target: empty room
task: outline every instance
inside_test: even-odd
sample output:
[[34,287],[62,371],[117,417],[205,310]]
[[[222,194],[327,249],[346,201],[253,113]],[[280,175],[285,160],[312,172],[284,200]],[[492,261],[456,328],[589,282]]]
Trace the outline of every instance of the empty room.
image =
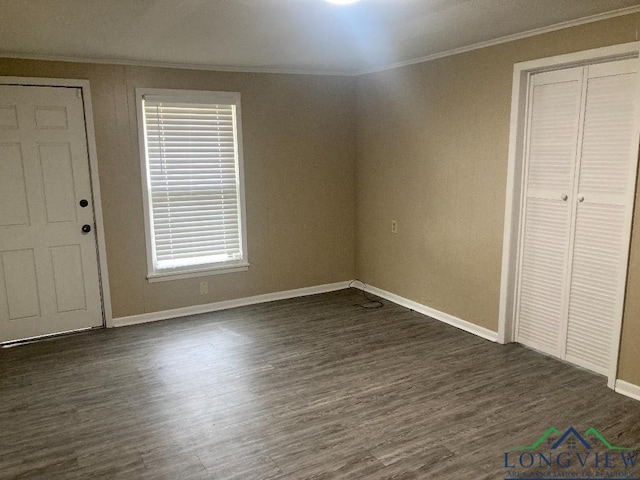
[[640,0],[0,0],[0,479],[174,479],[178,480],[425,479],[640,479],[640,215],[637,180],[640,128]]

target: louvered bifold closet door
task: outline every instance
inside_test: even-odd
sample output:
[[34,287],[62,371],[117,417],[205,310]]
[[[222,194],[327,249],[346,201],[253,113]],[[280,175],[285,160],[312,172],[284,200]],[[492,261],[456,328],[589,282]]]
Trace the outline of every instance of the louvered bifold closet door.
[[572,258],[566,349],[567,360],[603,374],[607,372],[617,351],[618,323],[621,318],[627,267],[630,218],[634,197],[636,164],[638,148],[635,130],[637,111],[638,59],[631,59],[586,67],[587,90],[581,153],[579,164],[579,178],[574,201],[576,205],[575,236]]
[[526,175],[523,228],[521,233],[517,322],[516,338],[518,342],[557,356],[561,355],[564,345],[566,310],[568,256],[570,235],[571,203],[567,200],[574,187],[581,104],[583,68],[576,68],[532,75],[529,96],[528,141],[526,153]]

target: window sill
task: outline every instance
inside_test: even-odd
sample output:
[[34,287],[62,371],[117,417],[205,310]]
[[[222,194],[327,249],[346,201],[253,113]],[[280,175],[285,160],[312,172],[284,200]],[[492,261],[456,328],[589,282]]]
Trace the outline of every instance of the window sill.
[[223,266],[202,268],[202,269],[185,270],[157,273],[152,273],[147,275],[147,279],[149,283],[153,283],[207,276],[222,274],[239,272],[248,270],[249,264],[246,263]]

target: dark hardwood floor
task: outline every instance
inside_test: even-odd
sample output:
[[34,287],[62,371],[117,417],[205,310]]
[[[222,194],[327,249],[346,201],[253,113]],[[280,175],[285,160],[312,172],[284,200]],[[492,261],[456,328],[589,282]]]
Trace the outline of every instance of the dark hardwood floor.
[[499,346],[388,302],[381,309],[365,310],[353,304],[363,299],[355,289],[137,326],[97,331],[0,350],[0,478],[5,479],[280,479],[331,478],[376,479],[504,479],[504,452],[513,446],[530,444],[552,425],[561,430],[573,425],[582,432],[593,425],[614,445],[636,446],[640,441],[640,403],[607,390],[605,379],[515,345]]

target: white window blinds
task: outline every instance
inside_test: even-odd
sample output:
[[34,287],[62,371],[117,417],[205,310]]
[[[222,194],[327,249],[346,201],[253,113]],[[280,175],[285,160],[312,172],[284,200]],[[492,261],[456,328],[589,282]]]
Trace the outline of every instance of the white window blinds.
[[142,95],[146,165],[148,208],[153,271],[188,270],[243,261],[243,246],[241,214],[238,133],[236,102],[217,99],[216,103],[196,103],[177,97]]

